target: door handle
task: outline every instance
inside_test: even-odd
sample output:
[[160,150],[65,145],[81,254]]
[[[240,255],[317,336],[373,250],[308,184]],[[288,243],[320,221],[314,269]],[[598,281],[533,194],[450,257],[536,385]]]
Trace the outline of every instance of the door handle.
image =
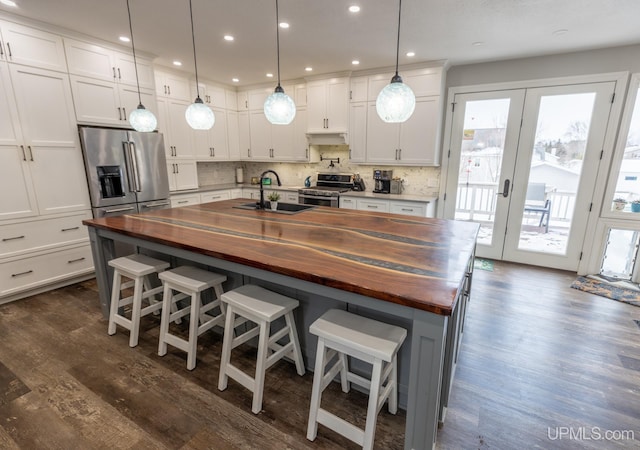
[[127,140],[122,142],[125,159],[125,167],[127,175],[128,186],[130,192],[135,192],[134,177],[132,165],[130,149]]
[[509,194],[510,181],[509,179],[505,179],[503,189],[504,190],[500,193],[495,194],[497,195],[501,195],[506,198]]
[[136,192],[141,192],[141,183],[139,171],[138,167],[137,154],[135,143],[130,141],[128,145],[129,150],[133,168],[134,180],[134,184]]

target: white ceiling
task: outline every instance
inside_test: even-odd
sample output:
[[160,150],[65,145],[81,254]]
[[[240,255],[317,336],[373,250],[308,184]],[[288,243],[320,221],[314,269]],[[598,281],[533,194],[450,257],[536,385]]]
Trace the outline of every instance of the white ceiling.
[[[447,59],[453,65],[640,43],[640,0],[404,0],[402,7],[402,23],[400,43],[400,65]],[[281,76],[283,80],[302,78],[308,75],[394,66],[395,60],[398,2],[394,0],[279,0],[280,20],[291,23],[289,30],[280,29]],[[230,85],[233,77],[239,78],[238,86],[269,82],[266,72],[276,72],[275,0],[193,0],[199,76]],[[136,49],[157,55],[156,63],[169,66],[176,58],[184,63],[183,70],[193,74],[193,60],[188,0],[130,0]],[[117,36],[129,34],[126,0],[16,0],[18,9],[0,5],[1,10],[46,22],[119,44]],[[360,5],[361,11],[356,14],[348,13],[349,5]],[[225,34],[236,36],[232,43],[223,40]],[[409,49],[417,54],[412,59],[404,55]],[[355,58],[362,62],[358,67],[350,64]],[[313,66],[313,73],[305,72],[305,66]],[[558,30],[569,30],[563,34],[554,33]]]

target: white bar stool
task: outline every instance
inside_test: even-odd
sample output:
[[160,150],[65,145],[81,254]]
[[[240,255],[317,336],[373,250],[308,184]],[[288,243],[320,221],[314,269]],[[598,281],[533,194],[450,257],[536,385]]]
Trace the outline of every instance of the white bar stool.
[[[387,399],[389,412],[393,414],[397,413],[397,353],[407,334],[405,329],[360,316],[341,310],[332,309],[326,312],[310,326],[310,332],[318,337],[318,342],[307,434],[307,439],[314,441],[317,435],[317,424],[320,423],[367,449],[372,449],[374,443],[377,415]],[[339,372],[344,393],[350,390],[349,381],[369,389],[369,398],[365,431],[320,407],[322,393]],[[347,355],[369,363],[373,365],[371,380],[366,379],[348,370]],[[335,356],[336,361],[325,374],[325,370]]]
[[[114,273],[109,317],[108,334],[113,336],[116,332],[116,324],[130,330],[129,347],[135,347],[138,343],[140,318],[162,308],[162,302],[158,301],[154,302],[150,297],[162,292],[162,286],[152,288],[148,276],[154,273],[160,273],[169,267],[170,263],[140,254],[133,254],[128,256],[116,258],[107,263],[114,268]],[[119,313],[120,308],[131,304],[131,319]],[[133,296],[121,298],[121,291],[131,287],[135,288]],[[142,299],[149,299],[149,306],[142,308]],[[122,277],[130,279],[124,283]]]
[[[246,388],[253,392],[252,412],[257,415],[262,408],[265,371],[282,358],[286,356],[295,362],[297,372],[301,377],[305,372],[296,327],[292,311],[299,305],[298,301],[255,285],[246,285],[222,294],[222,301],[227,305],[223,347],[221,359],[218,390],[226,390],[229,376]],[[259,335],[259,339],[255,375],[253,379],[230,363],[232,349]],[[237,337],[233,336],[236,315],[258,324]],[[282,329],[271,335],[271,323],[284,315],[286,325]],[[289,343],[281,345],[276,342],[288,335]]]
[[[158,355],[163,356],[167,354],[167,344],[187,352],[187,370],[193,370],[196,365],[197,340],[200,335],[217,325],[224,326],[224,310],[220,300],[223,293],[222,284],[227,280],[227,276],[190,266],[182,266],[177,268],[160,273],[159,278],[164,282],[163,304],[159,340]],[[169,332],[169,324],[180,319],[186,315],[190,316],[188,341]],[[215,291],[215,300],[202,306],[201,293],[211,288]],[[176,302],[190,297],[190,304],[180,309],[176,307]],[[216,307],[220,307],[220,313],[215,315],[206,314]],[[177,294],[173,295],[174,290]]]

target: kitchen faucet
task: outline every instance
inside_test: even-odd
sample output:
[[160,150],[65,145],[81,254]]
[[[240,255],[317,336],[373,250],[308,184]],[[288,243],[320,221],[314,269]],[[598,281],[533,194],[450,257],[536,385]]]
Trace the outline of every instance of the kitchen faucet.
[[256,205],[256,209],[264,209],[265,205],[264,200],[264,193],[263,180],[264,176],[268,173],[271,173],[275,175],[278,186],[282,185],[278,175],[275,171],[271,170],[265,170],[260,176],[260,200],[258,204]]

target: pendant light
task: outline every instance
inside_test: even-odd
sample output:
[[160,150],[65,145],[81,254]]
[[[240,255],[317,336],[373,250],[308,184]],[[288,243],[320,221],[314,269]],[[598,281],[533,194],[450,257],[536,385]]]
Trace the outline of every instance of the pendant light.
[[415,96],[410,87],[403,83],[402,79],[398,73],[398,61],[399,49],[400,29],[401,7],[402,0],[399,0],[398,30],[396,58],[396,67],[395,74],[388,85],[384,87],[378,95],[376,102],[376,110],[381,120],[388,123],[398,123],[405,122],[412,115],[415,108]]
[[278,0],[276,0],[276,20],[277,42],[277,62],[278,84],[273,93],[265,100],[264,107],[264,114],[269,122],[276,125],[287,125],[292,122],[296,114],[296,107],[294,101],[286,94],[280,84],[280,68],[279,45],[279,27],[278,4]]
[[189,0],[192,36],[196,83],[197,96],[193,104],[188,107],[185,113],[186,120],[191,127],[192,128],[198,130],[208,130],[212,128],[215,121],[215,117],[213,112],[202,100],[199,95],[199,87],[197,67],[195,41],[193,17],[192,5],[192,1]]
[[129,1],[127,0],[127,7],[133,55],[139,101],[138,107],[129,114],[129,123],[136,131],[143,132],[151,132],[155,130],[157,125],[157,120],[153,113],[145,108],[142,103],[141,98],[138,76],[137,63],[136,59],[134,42]]

